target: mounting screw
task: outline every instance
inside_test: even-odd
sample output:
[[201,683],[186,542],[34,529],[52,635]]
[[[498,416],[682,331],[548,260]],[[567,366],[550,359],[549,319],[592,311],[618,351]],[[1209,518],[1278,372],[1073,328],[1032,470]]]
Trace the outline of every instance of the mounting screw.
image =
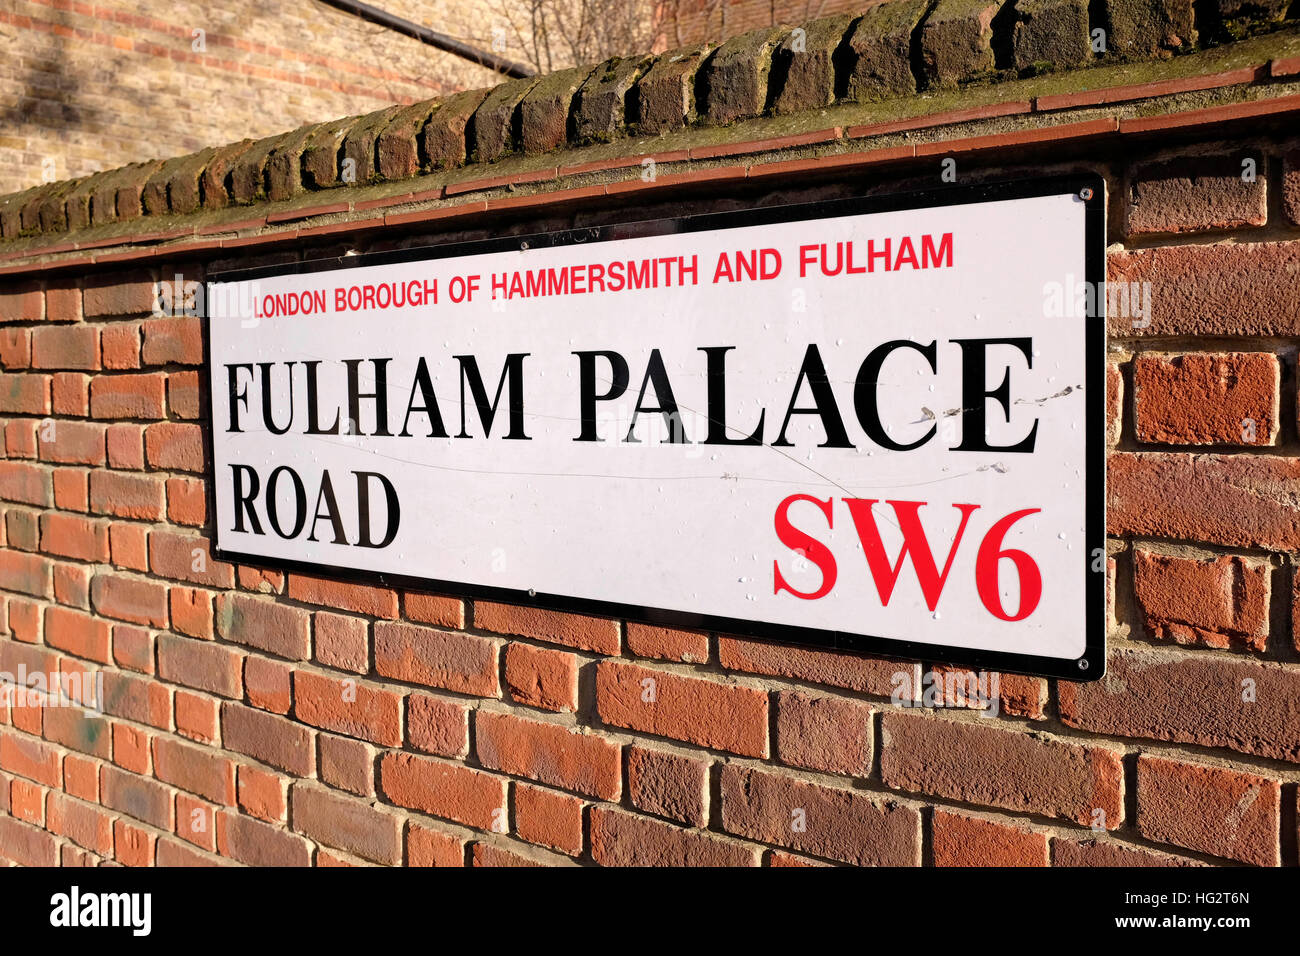
[[523,241],[520,246],[521,251],[525,251],[529,249],[529,242]]
[[536,593],[535,589],[530,589],[528,591],[529,598],[536,597]]
[[1089,187],[1085,187],[1080,190],[1079,195],[1080,199],[1086,202],[1092,199],[1094,195],[1093,190]]
[[1086,671],[1089,667],[1089,661],[1085,659],[1081,659],[1077,661],[1078,668],[1082,671]]

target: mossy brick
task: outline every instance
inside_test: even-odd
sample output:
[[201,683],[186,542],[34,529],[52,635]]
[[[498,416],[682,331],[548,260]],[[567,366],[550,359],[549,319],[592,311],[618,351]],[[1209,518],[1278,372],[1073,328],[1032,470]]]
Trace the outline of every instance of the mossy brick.
[[644,134],[656,134],[681,129],[692,121],[696,113],[695,90],[697,74],[712,46],[706,45],[698,48],[678,50],[661,55],[637,82],[637,132]]
[[419,173],[421,167],[419,137],[438,106],[438,100],[426,100],[398,110],[379,132],[376,141],[376,170],[379,177],[385,180],[400,180],[410,178]]
[[471,127],[471,154],[477,162],[495,162],[515,149],[515,114],[523,99],[538,81],[537,77],[527,77],[507,81],[492,89],[473,115]]
[[58,185],[44,194],[40,204],[38,216],[40,231],[45,232],[61,232],[68,229],[68,221],[66,203],[68,197],[81,180],[73,180]]
[[463,165],[468,158],[467,129],[472,117],[491,89],[480,89],[457,93],[439,102],[436,109],[420,134],[421,154],[431,170],[452,169]]
[[826,107],[834,103],[836,98],[836,61],[852,21],[851,17],[845,15],[816,20],[792,29],[775,49],[772,65],[773,77],[779,77],[780,88],[773,98],[772,108],[774,113],[785,114]]
[[182,215],[197,211],[201,207],[200,177],[205,166],[217,152],[216,147],[208,147],[198,152],[166,160],[145,183],[142,195],[142,202],[147,215],[163,215],[169,212]]
[[18,237],[22,233],[21,218],[21,210],[29,198],[29,194],[33,193],[40,187],[34,187],[27,190],[0,198],[0,231],[5,239]]
[[852,63],[847,86],[848,97],[861,103],[913,94],[917,89],[911,62],[911,47],[913,35],[930,6],[931,0],[894,0],[868,9],[853,27],[848,39],[848,50]]
[[769,78],[771,71],[773,49],[785,33],[779,27],[751,32],[728,40],[712,54],[704,68],[706,99],[705,115],[710,123],[721,126],[761,114],[766,108]]
[[1294,0],[1209,0],[1206,10],[1217,21],[1214,27],[1216,38],[1224,41],[1242,39],[1273,28],[1284,20]]
[[599,65],[581,86],[575,99],[573,111],[573,122],[576,141],[581,144],[609,141],[622,132],[635,117],[628,115],[629,95],[638,80],[654,61],[652,56],[637,57],[614,57]]
[[928,86],[936,88],[954,88],[962,83],[991,73],[995,67],[992,21],[1002,7],[1004,0],[940,0],[926,18],[921,30],[921,50]]
[[298,151],[292,148],[294,143],[301,143],[310,127],[257,140],[232,163],[229,174],[230,194],[233,204],[246,205],[269,198],[268,179],[268,166],[270,158],[278,148],[289,147],[296,157]]
[[20,214],[21,227],[24,233],[34,233],[40,231],[40,213],[41,207],[46,198],[61,184],[58,183],[43,184],[30,192],[21,207]]
[[129,165],[118,171],[119,175],[114,180],[115,190],[115,217],[117,222],[125,222],[140,218],[143,214],[142,195],[145,184],[152,175],[161,165],[161,160]]
[[228,187],[228,179],[235,164],[244,153],[254,146],[255,141],[248,138],[237,143],[220,148],[204,167],[200,179],[200,185],[203,207],[207,209],[219,209],[228,207],[231,203]]
[[302,151],[301,166],[303,185],[309,189],[322,189],[338,185],[340,181],[340,169],[339,156],[344,138],[353,125],[359,121],[360,117],[350,116],[318,125],[309,136]]
[[1107,39],[1107,51],[1131,58],[1146,58],[1190,48],[1195,45],[1197,37],[1192,0],[1105,0],[1109,31]]
[[69,230],[73,231],[86,228],[91,225],[91,200],[100,179],[106,176],[106,172],[92,174],[79,181],[77,185],[67,193],[65,201],[65,211]]
[[273,201],[281,201],[303,192],[302,171],[302,155],[307,143],[319,127],[314,124],[302,127],[279,138],[268,153],[264,175],[268,198]]
[[522,152],[533,155],[549,152],[567,143],[570,112],[576,93],[592,74],[594,68],[587,66],[563,70],[541,78],[524,97],[520,104],[520,135]]
[[[392,106],[362,116],[351,127],[343,139],[341,154],[341,178],[345,184],[364,184],[374,181],[377,175],[376,156],[376,144],[379,134],[402,107]],[[350,160],[352,164],[350,173],[346,167]],[[356,177],[349,181],[350,176]]]
[[1016,0],[1014,14],[1016,18],[1012,38],[1015,69],[1022,71],[1040,68],[1045,64],[1056,70],[1078,67],[1086,64],[1090,58],[1089,15],[1088,0]]

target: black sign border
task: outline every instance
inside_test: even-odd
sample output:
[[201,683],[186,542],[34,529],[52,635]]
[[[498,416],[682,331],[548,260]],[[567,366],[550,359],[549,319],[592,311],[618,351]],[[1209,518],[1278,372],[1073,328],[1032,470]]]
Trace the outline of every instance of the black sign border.
[[785,644],[1082,682],[1098,680],[1105,674],[1107,625],[1105,512],[1106,502],[1106,450],[1105,285],[1106,188],[1104,179],[1093,172],[1034,179],[984,183],[913,192],[778,205],[673,218],[638,220],[553,232],[415,247],[219,272],[207,277],[208,284],[359,267],[607,241],[612,239],[705,231],[845,216],[1069,194],[1085,204],[1085,281],[1098,291],[1096,314],[1085,317],[1086,333],[1085,376],[1085,548],[1081,556],[1085,595],[1085,651],[1078,659],[994,651],[744,620],[590,599],[394,574],[224,550],[217,544],[214,426],[209,316],[203,314],[203,375],[210,406],[205,439],[208,459],[207,502],[213,525],[208,545],[213,558],[242,565],[335,578],[342,581],[407,590],[432,591],[454,596],[700,630]]

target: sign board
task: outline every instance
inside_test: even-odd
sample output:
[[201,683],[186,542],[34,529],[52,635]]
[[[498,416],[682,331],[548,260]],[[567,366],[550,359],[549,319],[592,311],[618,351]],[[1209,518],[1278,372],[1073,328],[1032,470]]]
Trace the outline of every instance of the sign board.
[[452,593],[823,646],[1087,680],[1104,670],[1104,330],[1093,296],[1103,280],[1104,190],[1100,180],[1078,178],[729,213],[316,262],[217,276],[207,290],[215,547],[220,557]]

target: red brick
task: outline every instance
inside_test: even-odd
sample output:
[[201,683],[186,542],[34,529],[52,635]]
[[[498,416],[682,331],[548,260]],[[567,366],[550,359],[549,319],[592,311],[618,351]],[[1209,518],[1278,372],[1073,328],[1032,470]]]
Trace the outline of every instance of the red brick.
[[827,772],[863,776],[870,772],[872,757],[872,707],[864,703],[843,698],[809,695],[791,691],[781,691],[776,696],[777,722],[776,749],[778,760],[789,765]]
[[280,714],[287,714],[292,706],[292,668],[288,663],[251,655],[245,660],[244,681],[248,702],[254,707]]
[[510,694],[516,701],[536,707],[558,711],[575,711],[578,705],[578,662],[576,656],[565,652],[542,649],[519,643],[512,643],[507,646],[504,662],[504,678]]
[[105,563],[109,558],[109,541],[107,525],[101,522],[93,522],[81,517],[56,513],[45,513],[40,518],[41,550],[47,553],[90,562]]
[[477,710],[475,718],[475,740],[477,754],[482,766],[607,800],[617,800],[621,791],[620,745],[595,735],[578,731],[564,726],[525,719],[509,714]]
[[514,805],[517,834],[521,839],[548,847],[573,856],[580,855],[583,847],[582,813],[584,804],[581,799],[541,788],[519,784],[514,789]]
[[375,749],[364,742],[322,733],[318,739],[320,752],[319,761],[319,775],[321,780],[328,785],[362,796],[374,796],[374,773]]
[[0,730],[0,769],[42,784],[48,787],[59,787],[61,780],[61,761],[58,749],[42,741],[28,739],[10,731]]
[[768,757],[768,700],[765,692],[752,688],[714,682],[615,661],[601,661],[597,667],[596,700],[599,717],[607,724],[659,735],[747,756]]
[[152,530],[149,536],[149,556],[150,570],[157,575],[216,588],[231,588],[235,585],[234,567],[228,563],[214,559],[210,553],[210,541],[206,538],[198,535],[178,534],[170,531]]
[[267,569],[241,566],[237,568],[237,577],[240,588],[246,590],[264,594],[280,594],[283,589],[284,573]]
[[1108,533],[1118,537],[1154,537],[1284,551],[1300,550],[1300,504],[1274,491],[1300,482],[1300,459],[1275,456],[1229,455],[1186,455],[1158,453],[1113,453],[1108,461]]
[[68,798],[56,792],[51,792],[49,802],[49,831],[66,837],[75,843],[103,857],[109,856],[112,851],[112,817],[97,807],[90,806]]
[[1291,149],[1283,155],[1282,203],[1284,213],[1288,222],[1294,225],[1300,225],[1300,149]]
[[629,621],[626,626],[626,638],[628,650],[637,656],[689,663],[706,663],[709,655],[707,634],[699,631],[652,626]]
[[207,521],[207,508],[206,487],[202,481],[185,478],[169,478],[166,483],[167,513],[171,523],[201,528]]
[[202,321],[194,315],[147,320],[142,324],[143,338],[142,358],[145,365],[199,365],[203,362]]
[[432,594],[413,592],[407,592],[402,596],[403,616],[409,620],[454,630],[463,629],[465,622],[464,603],[459,599]]
[[[38,430],[46,428],[46,424],[27,419],[8,422],[3,428],[4,452],[10,458],[22,458],[34,460],[38,457]],[[64,414],[56,407],[55,414]]]
[[130,773],[110,765],[103,765],[101,769],[101,782],[102,802],[104,806],[168,832],[174,831],[173,793],[169,788],[153,780]]
[[448,757],[463,757],[468,751],[468,708],[459,702],[413,692],[407,699],[407,736],[409,745],[417,750]]
[[59,863],[58,845],[54,837],[45,831],[28,825],[11,817],[0,816],[0,847],[3,847],[3,856],[25,866],[35,866],[52,867]]
[[205,452],[200,426],[193,424],[166,422],[161,422],[148,426],[145,431],[146,459],[152,467],[167,470],[197,473],[203,473],[205,469]]
[[260,711],[232,701],[223,702],[221,713],[222,739],[225,747],[297,776],[311,776],[316,769],[314,732],[289,719]]
[[[1241,151],[1229,154],[1191,155],[1136,165],[1130,172],[1126,208],[1126,228],[1129,235],[1224,230],[1264,225],[1267,220],[1266,159],[1256,151]],[[1248,182],[1245,178],[1245,160],[1253,162],[1255,174]]]
[[219,708],[220,702],[213,698],[180,690],[176,690],[174,703],[176,731],[187,738],[205,743],[214,743],[218,736]]
[[1093,684],[1058,683],[1059,704],[1062,722],[1086,731],[1130,737],[1140,737],[1226,749],[1300,764],[1300,714],[1292,704],[1300,697],[1300,670],[1293,665],[1258,662],[1173,649],[1116,647],[1110,651],[1106,678]]
[[235,766],[232,761],[207,749],[177,740],[158,736],[153,742],[154,775],[160,780],[227,806],[233,806],[235,802]]
[[11,328],[0,329],[0,367],[7,369],[25,369],[30,367],[31,357],[31,330],[24,328]]
[[1138,829],[1147,839],[1260,866],[1280,866],[1281,860],[1279,840],[1281,789],[1278,781],[1228,768],[1204,766],[1143,754],[1137,764]]
[[200,419],[202,406],[201,389],[198,373],[192,372],[172,372],[167,377],[167,402],[169,411],[173,417],[189,420]]
[[172,629],[182,634],[207,640],[213,639],[214,630],[213,593],[202,589],[173,586],[169,590]]
[[109,424],[106,434],[106,445],[107,459],[110,469],[143,470],[145,466],[143,430],[143,426],[129,423]]
[[383,793],[395,804],[484,830],[503,824],[506,818],[506,780],[459,765],[402,753],[388,753],[381,760],[380,780]]
[[109,539],[112,562],[116,567],[143,572],[148,571],[147,543],[148,529],[142,525],[114,523],[109,529]]
[[103,675],[104,687],[104,709],[109,714],[163,729],[169,729],[172,710],[171,691],[167,686],[144,677],[122,672],[104,671]]
[[151,580],[101,573],[92,578],[92,603],[97,613],[119,620],[154,627],[167,627],[167,587]]
[[89,399],[91,379],[86,375],[70,372],[62,372],[51,376],[51,407],[54,414],[78,417],[87,417],[90,409]]
[[399,817],[358,800],[340,795],[322,788],[299,782],[292,787],[291,808],[294,829],[315,841],[342,849],[368,860],[391,865],[400,864],[402,855],[402,822]]
[[1293,279],[1300,268],[1300,241],[1263,243],[1224,243],[1208,245],[1178,245],[1109,254],[1108,281],[1114,283],[1150,283],[1152,312],[1149,325],[1135,325],[1134,315],[1112,315],[1107,321],[1113,335],[1241,336],[1290,336],[1300,331],[1300,284]]
[[1135,419],[1138,440],[1145,443],[1199,445],[1276,445],[1278,431],[1280,370],[1277,356],[1271,353],[1229,353],[1139,354],[1133,363]]
[[53,590],[52,563],[47,559],[36,555],[10,550],[0,550],[0,588],[11,591],[16,591],[38,597],[50,598]]
[[369,625],[366,620],[321,612],[314,614],[314,659],[328,667],[365,674],[369,669]]
[[739,867],[759,865],[759,849],[695,830],[684,830],[670,824],[603,806],[594,806],[591,811],[591,855],[596,862],[605,867],[647,866],[654,867]]
[[1047,834],[985,818],[956,813],[936,808],[931,823],[934,866],[950,867],[1044,867],[1049,865],[1048,838]]
[[963,721],[938,719],[918,713],[893,711],[883,714],[881,776],[887,786],[965,802],[1067,819],[1091,826],[1097,810],[1103,811],[1106,829],[1117,828],[1123,821],[1123,771],[1120,752],[1104,747],[991,726],[977,718]]
[[297,719],[311,726],[359,738],[384,746],[399,746],[402,741],[401,722],[402,698],[391,691],[372,687],[355,681],[299,670],[294,673],[294,700]]
[[101,332],[101,346],[103,367],[110,370],[131,370],[140,368],[140,326],[136,323],[115,323],[104,326]]
[[47,375],[23,374],[0,374],[0,413],[15,414],[48,414],[51,410],[51,377]]
[[156,298],[152,277],[147,272],[138,271],[93,277],[84,284],[82,303],[85,317],[114,316],[131,315],[151,312],[155,308]]
[[722,770],[721,787],[723,829],[732,833],[828,858],[863,865],[915,866],[920,864],[921,836],[921,814],[907,805],[854,791],[827,787],[729,764]]
[[264,597],[235,593],[218,594],[215,601],[215,621],[217,633],[227,640],[266,651],[291,660],[307,660],[310,656],[310,614],[305,610],[276,603]]
[[472,846],[472,867],[540,867],[547,864],[509,849],[476,841]]
[[1085,840],[1076,842],[1056,837],[1053,841],[1053,866],[1065,867],[1196,867],[1204,865],[1196,861],[1144,848],[1129,846],[1106,839]]
[[109,376],[102,375],[94,379],[90,388],[90,409],[92,418],[118,419],[157,420],[165,417],[165,376],[158,374],[126,374]]
[[618,625],[615,621],[582,615],[480,601],[474,604],[474,623],[476,627],[496,633],[526,637],[609,655],[617,655],[619,651]]
[[158,673],[164,680],[229,698],[242,698],[242,656],[229,648],[203,641],[163,633],[158,639]]
[[[10,790],[10,813],[15,817],[37,826],[45,826],[45,795],[46,791],[42,788],[17,778],[12,782]],[[48,828],[57,833],[52,825]]]
[[709,762],[669,752],[629,745],[627,752],[628,801],[637,809],[697,827],[706,827],[708,820]]
[[1263,650],[1267,642],[1270,598],[1270,569],[1267,565],[1235,556],[1195,558],[1161,554],[1137,547],[1133,552],[1135,593],[1148,629],[1156,636],[1183,644],[1202,644],[1223,649],[1240,643],[1254,650]]
[[867,657],[846,652],[817,650],[729,637],[718,637],[719,663],[726,669],[826,684],[879,696],[891,697],[894,687],[894,674],[913,666],[899,661]]
[[32,367],[38,369],[63,369],[92,371],[100,369],[99,331],[96,327],[83,325],[41,327],[32,332]]
[[156,521],[164,516],[164,480],[151,475],[137,475],[96,470],[91,472],[89,482],[91,509],[98,514],[109,514],[119,517]]
[[274,774],[249,765],[241,765],[238,770],[237,795],[239,806],[249,813],[267,822],[282,823],[287,819],[287,792],[286,779]]
[[407,828],[407,865],[413,867],[464,867],[465,841],[459,837],[410,821]]
[[43,734],[49,741],[73,750],[103,759],[108,759],[112,749],[110,725],[109,721],[81,708],[68,706],[51,706],[45,708]]
[[58,421],[53,428],[40,434],[39,452],[40,460],[62,464],[103,465],[106,460],[106,427],[102,424],[71,421]]
[[75,610],[59,607],[48,607],[45,616],[46,644],[77,656],[108,664],[112,662],[110,654],[110,627],[107,622]]
[[216,808],[211,805],[181,792],[177,795],[176,816],[176,833],[182,839],[211,852],[216,852]]
[[64,788],[68,795],[97,804],[99,799],[98,780],[98,764],[91,759],[74,754],[68,754],[64,761]]
[[[0,499],[47,507],[49,506],[53,492],[54,483],[48,470],[39,466],[15,462],[0,461]],[[65,469],[55,469],[55,477],[59,476]]]
[[397,594],[392,590],[348,583],[296,574],[290,574],[287,594],[291,599],[305,603],[326,606],[361,614],[390,619],[397,618],[398,604]]
[[284,866],[305,867],[311,864],[311,847],[303,838],[253,818],[230,812],[222,812],[217,819],[218,846],[221,854],[253,866]]
[[112,660],[121,667],[144,674],[154,674],[154,638],[149,630],[124,624],[113,625],[112,644]]
[[472,635],[442,631],[402,623],[381,621],[374,624],[374,666],[377,674],[402,681],[446,689],[477,696],[499,696],[496,647],[492,641]]

